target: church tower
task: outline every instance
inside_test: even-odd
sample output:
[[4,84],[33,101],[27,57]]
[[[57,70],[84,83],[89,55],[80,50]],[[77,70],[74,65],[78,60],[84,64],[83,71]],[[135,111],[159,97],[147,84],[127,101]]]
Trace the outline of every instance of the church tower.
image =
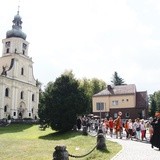
[[12,29],[6,32],[6,38],[2,40],[3,46],[2,53],[2,57],[0,57],[0,119],[11,117],[11,118],[16,119],[30,118],[33,119],[38,117],[39,90],[35,79],[33,73],[33,63],[32,58],[28,56],[28,50],[29,44],[26,40],[26,35],[22,30],[22,20],[20,16],[18,11],[14,18],[12,22],[13,22]]

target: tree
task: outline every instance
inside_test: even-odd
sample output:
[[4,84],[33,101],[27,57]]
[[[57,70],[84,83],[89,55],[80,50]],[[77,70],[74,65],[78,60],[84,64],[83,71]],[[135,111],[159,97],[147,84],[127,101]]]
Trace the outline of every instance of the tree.
[[160,91],[156,91],[158,92],[155,92],[155,99],[157,108],[156,108],[159,113],[160,109]]
[[157,109],[157,107],[155,99],[154,94],[152,96],[151,94],[149,98],[150,102],[150,109],[149,114],[152,118],[153,117],[155,116],[155,113]]
[[106,88],[106,83],[102,80],[96,79],[98,78],[94,78],[91,80],[92,90],[93,95],[101,91]]
[[38,111],[38,115],[40,119],[40,123],[46,122],[47,124],[47,115],[45,103],[45,99],[44,92],[40,92],[39,95],[39,102]]
[[36,85],[39,89],[40,93],[42,90],[42,84],[37,78],[36,81]]
[[160,91],[156,91],[158,92],[153,92],[155,93],[151,94],[149,98],[150,102],[150,108],[149,106],[150,110],[149,112],[150,116],[154,117],[156,112],[158,111],[159,113],[160,109]]
[[41,116],[39,117],[43,117],[53,130],[60,131],[67,131],[73,128],[73,127],[76,122],[77,115],[82,114],[86,112],[86,100],[85,93],[83,89],[79,87],[79,82],[74,77],[74,76],[71,71],[70,72],[66,72],[56,79],[54,83],[52,82],[48,83],[42,98],[41,110],[45,114],[41,114]]
[[115,86],[120,85],[124,85],[124,80],[120,77],[119,77],[117,72],[114,72],[113,77],[111,81]]
[[96,93],[97,93],[105,88],[106,88],[106,83],[102,80],[100,80],[96,78],[90,79],[84,78],[81,80],[79,80],[81,88],[83,88],[83,89],[85,92],[87,104],[87,113],[91,113],[92,111],[92,96]]

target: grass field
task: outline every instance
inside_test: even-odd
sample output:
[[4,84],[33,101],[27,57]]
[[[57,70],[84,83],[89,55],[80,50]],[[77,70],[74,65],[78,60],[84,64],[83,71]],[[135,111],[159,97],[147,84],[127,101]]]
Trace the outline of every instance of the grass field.
[[[96,144],[96,137],[86,136],[82,135],[82,133],[78,132],[70,132],[63,134],[58,134],[49,128],[48,128],[44,131],[39,130],[39,129],[38,125],[22,124],[12,124],[6,127],[0,127],[0,159],[5,160],[52,160],[53,158],[53,153],[55,150],[54,148],[58,145],[65,145],[69,154],[74,155],[80,156],[85,154],[89,152]],[[69,157],[70,160],[74,160],[78,159],[83,160],[108,160],[110,159],[117,153],[121,150],[121,146],[114,142],[108,141],[106,141],[107,148],[107,152],[102,152],[95,149],[92,153],[85,157],[81,158],[75,158]]]

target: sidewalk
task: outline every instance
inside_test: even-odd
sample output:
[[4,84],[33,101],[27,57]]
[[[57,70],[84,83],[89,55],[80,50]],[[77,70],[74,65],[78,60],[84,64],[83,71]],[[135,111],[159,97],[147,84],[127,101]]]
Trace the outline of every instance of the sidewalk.
[[151,144],[149,142],[143,141],[144,142],[133,140],[126,140],[126,139],[124,136],[122,139],[110,138],[109,136],[105,137],[109,140],[119,143],[121,146],[122,144],[122,150],[114,157],[110,160],[160,160],[160,153],[159,149],[155,147],[153,148],[151,148]]

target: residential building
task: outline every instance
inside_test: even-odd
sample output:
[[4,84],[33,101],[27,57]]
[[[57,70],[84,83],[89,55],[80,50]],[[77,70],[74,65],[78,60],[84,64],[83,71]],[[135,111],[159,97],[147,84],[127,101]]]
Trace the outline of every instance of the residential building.
[[38,117],[39,90],[38,85],[37,87],[36,81],[33,74],[33,63],[32,58],[28,56],[29,41],[28,43],[26,40],[26,35],[22,30],[22,21],[18,11],[14,18],[12,22],[13,22],[12,29],[6,32],[6,38],[2,40],[3,48],[2,53],[2,57],[0,57],[0,119],[6,119],[10,117],[14,119],[25,118],[31,118],[33,119]]
[[103,118],[112,116],[110,117],[116,118],[118,114],[119,111],[123,112],[122,113],[122,118],[125,119],[130,119],[128,118],[134,119],[140,117],[138,118],[142,118],[146,119],[148,116],[148,102],[147,91],[138,92],[136,91],[136,87],[134,84],[130,84],[128,85],[124,85],[114,86],[108,85],[107,88],[98,93],[93,95],[92,99],[93,109],[93,114],[98,115]]

